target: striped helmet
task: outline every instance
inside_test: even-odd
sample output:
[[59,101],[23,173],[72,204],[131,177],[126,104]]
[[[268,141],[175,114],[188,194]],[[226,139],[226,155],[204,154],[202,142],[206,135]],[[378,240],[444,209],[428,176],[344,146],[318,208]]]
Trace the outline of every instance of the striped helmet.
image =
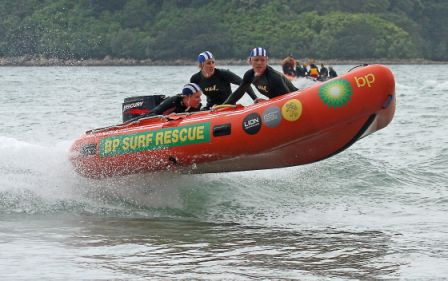
[[214,57],[212,53],[208,51],[207,51],[200,53],[198,57],[198,61],[199,63],[203,63],[207,60],[209,59],[213,59]]
[[250,53],[250,57],[261,56],[268,57],[266,49],[259,47],[252,49]]
[[182,90],[182,95],[184,95],[188,96],[193,94],[197,92],[201,92],[202,93],[200,86],[194,83],[189,83],[185,85],[184,86]]

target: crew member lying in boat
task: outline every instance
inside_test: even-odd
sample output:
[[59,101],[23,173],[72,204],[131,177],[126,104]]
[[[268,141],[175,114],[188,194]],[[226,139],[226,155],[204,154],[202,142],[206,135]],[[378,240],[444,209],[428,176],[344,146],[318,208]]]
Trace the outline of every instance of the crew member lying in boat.
[[150,114],[145,116],[163,115],[167,115],[173,113],[179,113],[192,112],[199,111],[201,106],[201,100],[202,90],[197,84],[193,83],[187,83],[183,88],[182,93],[168,98],[163,101],[158,106],[154,108]]
[[[244,74],[243,81],[240,86],[236,89],[224,103],[225,104],[235,104],[240,99],[250,86],[253,83],[260,93],[269,98],[275,97],[298,90],[285,76],[268,65],[268,58],[267,51],[263,48],[254,48],[250,54],[249,61],[252,67],[253,68],[249,70]],[[262,98],[258,98],[253,101],[256,103],[263,100]]]

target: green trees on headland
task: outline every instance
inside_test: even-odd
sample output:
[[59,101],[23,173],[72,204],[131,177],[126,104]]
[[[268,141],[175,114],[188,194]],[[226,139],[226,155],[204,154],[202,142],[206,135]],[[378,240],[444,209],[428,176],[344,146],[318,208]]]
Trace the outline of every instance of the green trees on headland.
[[14,1],[0,0],[0,57],[11,57],[28,55],[72,59],[90,58],[99,59],[106,57],[161,60],[194,59],[197,53],[206,49],[210,50],[220,58],[244,59],[252,47],[265,46],[273,57],[281,58],[290,52],[298,57],[314,57],[324,59],[399,59],[422,58],[436,60],[448,60],[448,2],[441,0],[223,0],[208,1],[202,0],[20,0]]

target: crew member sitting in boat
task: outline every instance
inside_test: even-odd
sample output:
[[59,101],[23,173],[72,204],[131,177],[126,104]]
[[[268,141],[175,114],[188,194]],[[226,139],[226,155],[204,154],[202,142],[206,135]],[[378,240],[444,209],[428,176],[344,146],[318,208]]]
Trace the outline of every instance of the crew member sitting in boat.
[[329,66],[329,77],[332,78],[333,78],[337,77],[337,73],[336,72],[332,66]]
[[171,97],[167,98],[156,107],[153,110],[148,116],[161,115],[167,115],[171,113],[179,113],[192,112],[199,111],[201,106],[201,97],[202,91],[198,84],[192,83],[187,83],[183,88],[182,93]]
[[296,65],[296,61],[294,57],[290,54],[282,61],[282,69],[284,74],[291,77],[296,77],[296,73],[295,71]]
[[309,64],[310,70],[309,69],[308,74],[309,76],[317,79],[319,76],[319,70],[317,66],[315,65],[314,60]]
[[297,63],[295,71],[297,77],[305,77],[307,74],[306,64],[305,63],[302,68],[302,64],[301,66],[300,62],[297,61]]
[[[249,61],[253,69],[248,70],[244,75],[242,84],[235,90],[225,102],[225,104],[234,104],[242,97],[244,93],[250,86],[252,82],[260,93],[269,98],[275,97],[298,90],[285,76],[268,65],[268,58],[267,51],[263,48],[259,47],[253,49],[250,53]],[[255,99],[255,103],[256,103],[265,99],[259,98]]]
[[[240,85],[243,79],[229,70],[216,68],[215,59],[212,53],[208,51],[205,51],[198,55],[198,60],[200,71],[190,77],[190,82],[195,83],[200,86],[204,94],[207,98],[207,103],[203,110],[208,110],[214,105],[218,105],[223,104],[230,95],[232,93],[231,84]],[[257,97],[252,88],[250,86],[246,91],[254,101]]]
[[321,63],[321,68],[319,72],[319,79],[323,81],[327,80],[328,78],[328,69],[323,65],[325,64]]

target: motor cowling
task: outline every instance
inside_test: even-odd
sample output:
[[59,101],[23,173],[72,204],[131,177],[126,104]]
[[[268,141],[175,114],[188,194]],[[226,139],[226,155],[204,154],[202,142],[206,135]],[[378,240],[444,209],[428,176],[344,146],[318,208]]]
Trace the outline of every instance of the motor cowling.
[[122,113],[123,123],[131,119],[139,116],[145,114],[151,113],[153,109],[161,103],[166,97],[165,95],[152,95],[148,96],[141,96],[131,97],[125,98],[122,107]]

